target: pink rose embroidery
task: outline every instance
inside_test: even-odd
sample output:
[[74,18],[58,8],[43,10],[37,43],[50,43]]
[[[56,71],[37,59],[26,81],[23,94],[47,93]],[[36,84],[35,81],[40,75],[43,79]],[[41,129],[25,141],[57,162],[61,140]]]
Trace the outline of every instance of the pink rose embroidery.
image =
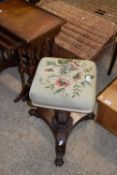
[[67,80],[63,78],[59,78],[56,82],[56,85],[60,87],[62,86],[63,87],[68,87],[70,84],[71,83]]

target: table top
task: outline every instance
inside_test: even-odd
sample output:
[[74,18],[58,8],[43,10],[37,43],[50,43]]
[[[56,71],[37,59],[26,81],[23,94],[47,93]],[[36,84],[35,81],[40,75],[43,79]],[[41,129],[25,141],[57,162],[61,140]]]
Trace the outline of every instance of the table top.
[[102,103],[106,105],[110,108],[116,111],[117,111],[117,79],[115,79],[102,93],[98,96],[97,101]]
[[49,13],[42,9],[32,5],[32,4],[25,2],[25,0],[8,0],[3,3],[0,4],[0,26],[6,29],[10,32],[14,34],[28,43],[29,42],[37,38],[39,38],[51,31],[52,31],[61,26],[65,21],[62,19],[56,16]]

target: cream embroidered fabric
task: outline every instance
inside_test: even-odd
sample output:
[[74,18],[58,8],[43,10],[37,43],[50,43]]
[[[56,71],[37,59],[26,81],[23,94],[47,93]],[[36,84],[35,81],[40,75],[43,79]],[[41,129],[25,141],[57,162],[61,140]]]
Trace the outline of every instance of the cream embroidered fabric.
[[96,86],[96,66],[94,62],[86,60],[67,59],[46,57],[42,59],[41,59],[36,72],[30,91],[30,97],[33,105],[48,108],[64,110],[68,111],[83,112],[92,112],[94,104],[95,104]]

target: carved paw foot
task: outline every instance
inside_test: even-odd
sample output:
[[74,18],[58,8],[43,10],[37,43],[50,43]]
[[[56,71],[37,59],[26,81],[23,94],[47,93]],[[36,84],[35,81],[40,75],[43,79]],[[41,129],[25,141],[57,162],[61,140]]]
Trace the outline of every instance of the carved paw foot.
[[62,157],[57,157],[55,160],[55,165],[61,167],[64,163],[64,161]]
[[30,109],[29,112],[30,116],[35,116],[37,114],[35,109]]
[[85,119],[86,120],[93,120],[95,117],[96,116],[92,113],[91,113],[87,115]]
[[37,118],[42,118],[40,114],[39,112],[38,114],[38,109],[30,109],[29,112],[30,116],[35,116]]

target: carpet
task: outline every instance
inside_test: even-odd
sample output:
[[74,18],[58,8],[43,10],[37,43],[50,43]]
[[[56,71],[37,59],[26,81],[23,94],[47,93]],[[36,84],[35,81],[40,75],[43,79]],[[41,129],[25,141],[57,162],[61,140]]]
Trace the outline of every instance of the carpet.
[[[29,117],[28,112],[29,108],[26,103],[21,101],[17,104],[12,101],[20,91],[20,80],[17,68],[11,68],[4,71],[0,74],[0,175],[63,175],[106,175],[117,174],[117,150],[115,149],[117,144],[117,138],[109,132],[100,126],[94,121],[90,121],[84,122],[76,126],[76,127],[72,132],[68,140],[65,158],[65,163],[63,167],[59,168],[55,167],[53,162],[55,157],[54,142],[53,136],[51,132],[45,123],[41,120],[34,117]],[[110,76],[106,75],[111,57],[110,56],[112,51],[110,47],[103,55],[101,59],[97,63],[98,76],[97,79],[97,93],[100,91],[110,82],[117,76],[117,62]]]
[[[76,126],[72,132],[68,140],[65,158],[64,157],[65,162],[64,166],[60,168],[56,167],[53,162],[55,157],[55,151],[54,149],[55,145],[53,136],[51,132],[45,123],[40,119],[34,117],[30,117],[28,113],[29,107],[26,103],[21,101],[17,103],[12,102],[20,91],[21,87],[19,74],[17,68],[11,68],[7,69],[0,74],[0,175],[66,175],[117,175],[117,150],[115,149],[117,144],[117,137],[113,135],[95,122],[96,121],[90,121],[84,122]],[[110,76],[107,76],[107,72],[111,58],[112,51],[112,47],[109,47],[101,56],[101,58],[96,62],[98,75],[97,76],[97,94],[111,82],[117,75],[117,61]]]

